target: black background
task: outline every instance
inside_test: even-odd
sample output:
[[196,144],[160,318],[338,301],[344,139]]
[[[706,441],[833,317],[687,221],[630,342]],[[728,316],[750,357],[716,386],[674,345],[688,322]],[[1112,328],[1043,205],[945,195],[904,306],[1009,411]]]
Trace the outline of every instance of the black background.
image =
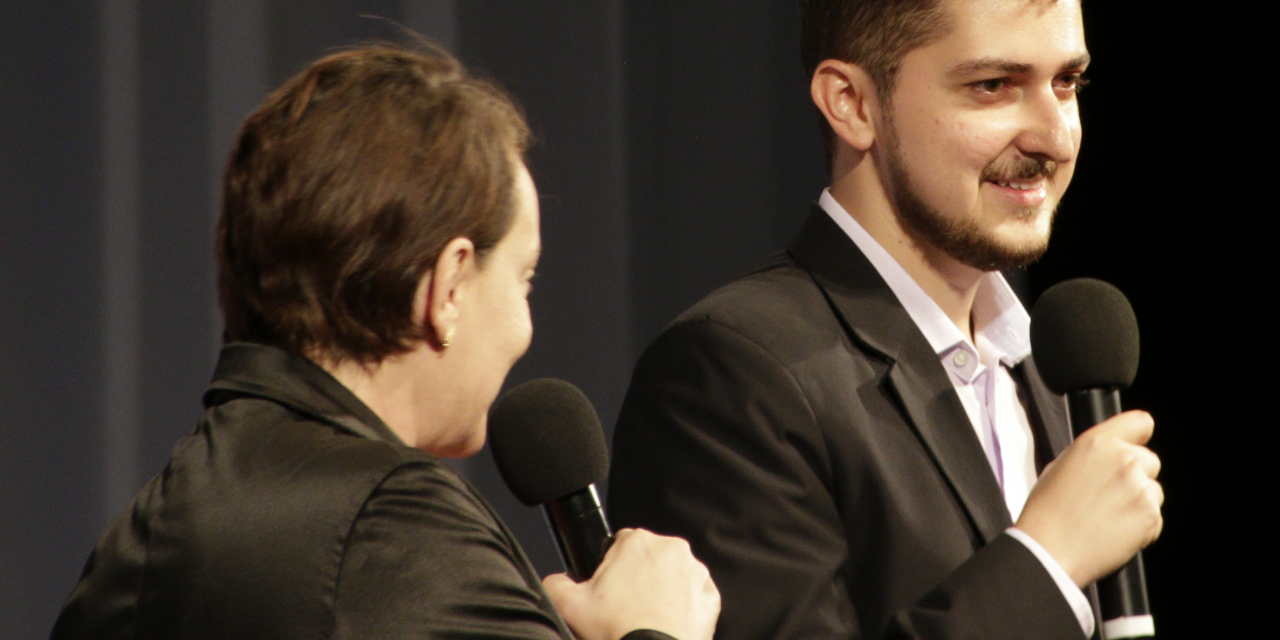
[[1272,239],[1267,220],[1274,208],[1266,186],[1240,178],[1258,172],[1264,153],[1252,111],[1260,105],[1244,80],[1253,64],[1235,44],[1248,37],[1239,17],[1204,7],[1180,11],[1138,3],[1085,2],[1086,40],[1095,62],[1088,73],[1092,81],[1081,96],[1084,137],[1080,165],[1062,208],[1048,254],[1028,270],[1033,295],[1064,278],[1087,276],[1108,280],[1126,292],[1137,314],[1141,333],[1141,361],[1135,385],[1121,394],[1126,408],[1150,410],[1158,424],[1150,447],[1162,457],[1166,496],[1164,534],[1145,554],[1152,606],[1161,637],[1221,637],[1262,627],[1247,612],[1267,610],[1266,595],[1273,592],[1270,510],[1273,373],[1265,364],[1270,344],[1259,301],[1269,297],[1271,276],[1259,247]]

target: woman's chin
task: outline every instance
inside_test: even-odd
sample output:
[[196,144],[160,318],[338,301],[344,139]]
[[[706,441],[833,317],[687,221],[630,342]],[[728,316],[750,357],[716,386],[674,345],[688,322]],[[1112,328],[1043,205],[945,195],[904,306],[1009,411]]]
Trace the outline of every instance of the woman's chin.
[[454,458],[465,458],[474,455],[482,450],[486,441],[486,424],[482,422],[474,432],[463,438],[446,442],[438,442],[421,448],[439,457]]

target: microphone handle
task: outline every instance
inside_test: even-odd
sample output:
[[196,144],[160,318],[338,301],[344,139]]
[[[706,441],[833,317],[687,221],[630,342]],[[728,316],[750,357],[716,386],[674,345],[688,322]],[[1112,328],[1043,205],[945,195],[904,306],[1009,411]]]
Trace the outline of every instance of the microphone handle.
[[593,483],[585,488],[561,498],[550,501],[542,506],[569,577],[577,583],[591,578],[614,539]]
[[[1101,579],[1097,583],[1102,624],[1101,635],[1103,640],[1154,637],[1154,622],[1150,611],[1141,550],[1131,560],[1114,573]],[[1119,391],[1095,388],[1072,392],[1067,395],[1067,404],[1072,430],[1076,435],[1122,412]]]

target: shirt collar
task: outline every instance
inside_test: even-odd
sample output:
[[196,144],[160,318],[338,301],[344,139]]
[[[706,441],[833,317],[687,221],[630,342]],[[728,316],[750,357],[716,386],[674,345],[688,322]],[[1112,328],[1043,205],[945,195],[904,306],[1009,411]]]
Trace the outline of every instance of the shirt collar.
[[340,382],[318,365],[304,357],[276,347],[260,344],[240,342],[223,345],[210,386],[204,396],[204,407],[210,408],[241,396],[260,397],[288,407],[312,418],[367,438],[402,443],[400,439],[375,413]]
[[[937,354],[944,357],[958,348],[963,348],[976,358],[978,351],[971,341],[963,334],[932,299],[896,261],[832,196],[829,189],[824,189],[818,204],[850,238],[882,277]],[[973,308],[973,318],[977,332],[998,351],[999,360],[1007,366],[1013,366],[1030,355],[1029,315],[1000,272],[990,272],[981,280]]]

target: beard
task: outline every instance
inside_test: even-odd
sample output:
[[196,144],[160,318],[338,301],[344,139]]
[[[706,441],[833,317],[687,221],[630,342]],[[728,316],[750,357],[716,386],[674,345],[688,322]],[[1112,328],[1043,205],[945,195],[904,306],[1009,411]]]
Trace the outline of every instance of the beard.
[[[911,183],[910,176],[902,160],[896,132],[889,129],[886,143],[886,161],[890,195],[900,222],[908,232],[961,263],[984,272],[1003,271],[1031,264],[1043,256],[1048,247],[1049,234],[1029,243],[1011,244],[1003,242],[991,232],[985,230],[972,218],[947,216],[925,202]],[[983,182],[1001,180],[1026,180],[1040,177],[1051,178],[1058,168],[1053,160],[1038,160],[1024,157],[1015,160],[990,164],[983,169],[980,178]],[[1029,224],[1042,213],[1040,208],[1027,208],[1014,213],[1018,220]],[[1049,210],[1051,227],[1056,210]]]

